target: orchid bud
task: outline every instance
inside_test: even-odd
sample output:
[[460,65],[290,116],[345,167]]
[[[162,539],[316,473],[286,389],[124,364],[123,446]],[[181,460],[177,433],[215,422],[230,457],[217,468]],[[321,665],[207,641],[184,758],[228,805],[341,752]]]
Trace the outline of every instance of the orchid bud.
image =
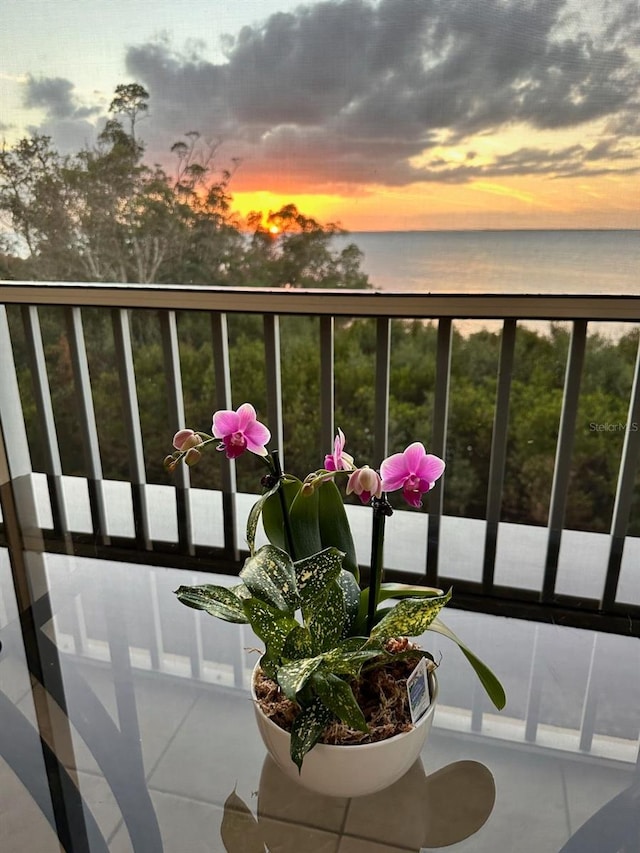
[[354,493],[359,496],[362,503],[367,504],[372,497],[380,497],[382,493],[382,482],[378,473],[367,466],[363,466],[352,473],[349,477],[346,489],[347,494]]
[[201,436],[190,429],[182,429],[175,434],[173,440],[173,446],[178,450],[182,452],[186,451],[203,443],[203,440]]
[[190,467],[194,465],[199,461],[201,457],[201,452],[194,447],[191,447],[186,453],[184,460],[186,464]]
[[167,472],[172,473],[175,469],[177,465],[178,460],[171,455],[167,455],[163,461],[163,467]]

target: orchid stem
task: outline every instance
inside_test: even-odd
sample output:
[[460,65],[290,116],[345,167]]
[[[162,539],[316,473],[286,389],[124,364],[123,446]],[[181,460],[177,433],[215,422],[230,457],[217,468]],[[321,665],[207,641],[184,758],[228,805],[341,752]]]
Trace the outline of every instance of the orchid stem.
[[367,636],[369,636],[374,626],[383,572],[384,533],[386,517],[392,514],[393,510],[386,497],[384,492],[380,498],[373,498],[372,506],[373,510],[372,545],[370,567],[370,575],[367,622]]
[[[295,551],[293,542],[293,538],[289,514],[284,493],[281,485],[278,492],[283,520],[285,538],[287,545],[287,549],[292,561],[296,561]],[[282,484],[283,474],[280,462],[278,449],[271,452],[274,475],[279,483]]]

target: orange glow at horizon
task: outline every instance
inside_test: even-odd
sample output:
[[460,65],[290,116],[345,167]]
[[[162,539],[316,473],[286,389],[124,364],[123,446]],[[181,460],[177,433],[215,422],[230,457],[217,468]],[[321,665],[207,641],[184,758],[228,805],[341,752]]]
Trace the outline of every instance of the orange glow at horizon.
[[251,211],[262,211],[265,216],[292,202],[305,215],[314,217],[323,224],[334,222],[351,231],[421,230],[493,228],[502,229],[525,228],[640,228],[640,214],[637,203],[638,183],[631,175],[608,175],[563,180],[542,176],[479,180],[458,184],[423,183],[400,187],[367,186],[360,195],[297,193],[285,194],[266,191],[233,193],[232,208],[244,217]]

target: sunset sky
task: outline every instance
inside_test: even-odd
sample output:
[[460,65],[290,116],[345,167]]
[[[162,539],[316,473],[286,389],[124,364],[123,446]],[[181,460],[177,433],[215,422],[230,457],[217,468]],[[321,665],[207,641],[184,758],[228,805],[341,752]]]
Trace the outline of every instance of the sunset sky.
[[216,159],[221,168],[241,159],[231,185],[236,210],[274,209],[289,201],[323,221],[339,221],[350,230],[505,228],[640,228],[640,5],[634,0],[337,0],[302,3],[286,0],[188,0],[0,0],[0,133],[9,145],[30,131],[50,134],[59,149],[70,152],[95,142],[117,83],[139,82],[150,92],[150,115],[139,126],[149,160],[173,169],[169,148],[185,131],[198,130],[204,139],[220,142]]

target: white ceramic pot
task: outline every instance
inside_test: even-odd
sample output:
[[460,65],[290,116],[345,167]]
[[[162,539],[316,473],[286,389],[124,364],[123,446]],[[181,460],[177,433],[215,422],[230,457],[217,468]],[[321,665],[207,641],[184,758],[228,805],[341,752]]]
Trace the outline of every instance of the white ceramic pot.
[[340,797],[355,797],[371,794],[384,789],[398,780],[410,769],[420,754],[431,728],[437,697],[437,681],[434,674],[430,675],[432,686],[432,701],[430,707],[413,729],[383,741],[367,744],[338,746],[319,743],[305,756],[300,774],[290,755],[290,734],[271,721],[262,711],[256,698],[253,684],[257,670],[256,666],[252,679],[252,695],[257,725],[266,748],[276,763],[287,776],[311,790],[324,795]]

